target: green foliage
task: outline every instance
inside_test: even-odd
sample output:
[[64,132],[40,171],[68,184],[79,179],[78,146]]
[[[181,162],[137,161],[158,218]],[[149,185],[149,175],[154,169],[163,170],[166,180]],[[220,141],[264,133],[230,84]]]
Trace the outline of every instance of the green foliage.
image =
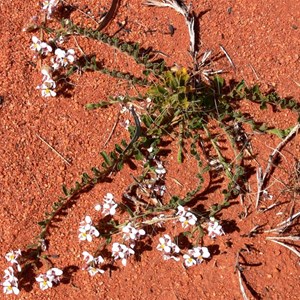
[[[245,192],[244,185],[248,175],[244,165],[245,150],[249,151],[250,140],[242,127],[246,125],[265,134],[274,134],[283,139],[289,132],[289,128],[273,128],[263,123],[254,121],[240,110],[240,101],[250,101],[259,105],[262,110],[268,107],[293,110],[300,116],[300,107],[294,99],[282,99],[275,93],[264,94],[257,85],[248,88],[242,80],[229,90],[223,78],[219,76],[212,77],[207,83],[202,80],[201,74],[182,68],[174,70],[167,67],[164,61],[155,61],[152,52],[141,48],[138,43],[126,43],[97,30],[81,27],[64,18],[61,29],[42,28],[47,32],[56,35],[54,42],[61,36],[80,35],[104,43],[133,58],[134,62],[144,67],[143,78],[138,78],[130,74],[104,68],[95,56],[82,56],[67,72],[66,76],[69,77],[77,71],[86,72],[97,72],[135,84],[148,87],[147,93],[134,97],[110,97],[104,101],[87,104],[86,108],[90,110],[120,103],[134,105],[148,97],[152,101],[138,117],[133,108],[131,111],[136,125],[129,128],[131,135],[131,142],[123,140],[110,152],[100,151],[102,162],[96,167],[91,168],[92,174],[83,173],[80,179],[70,189],[63,185],[62,190],[64,195],[53,204],[51,212],[45,213],[45,218],[37,224],[42,228],[33,247],[36,258],[40,257],[43,250],[43,245],[49,234],[49,228],[61,212],[66,209],[69,202],[78,198],[80,194],[92,188],[97,184],[113,178],[116,173],[121,171],[124,165],[133,161],[143,161],[142,171],[129,189],[131,194],[129,203],[121,203],[123,211],[128,213],[130,219],[141,224],[160,214],[176,210],[179,205],[195,206],[198,196],[203,190],[206,174],[210,179],[214,177],[227,178],[227,187],[223,192],[224,197],[223,201],[195,212],[200,216],[195,232],[185,232],[185,236],[192,237],[198,232],[199,239],[204,235],[201,223],[214,216],[230,205],[230,200]],[[146,190],[150,186],[161,185],[164,177],[157,176],[155,169],[155,159],[165,150],[162,143],[170,137],[178,143],[177,161],[180,165],[188,159],[194,162],[197,184],[188,191],[185,196],[171,195],[168,200],[156,196],[153,190]],[[108,244],[120,225],[110,222],[108,231],[102,234]],[[152,200],[146,203],[136,194],[139,188]],[[222,146],[224,144],[230,148],[225,156]],[[146,150],[152,148],[151,153]]]

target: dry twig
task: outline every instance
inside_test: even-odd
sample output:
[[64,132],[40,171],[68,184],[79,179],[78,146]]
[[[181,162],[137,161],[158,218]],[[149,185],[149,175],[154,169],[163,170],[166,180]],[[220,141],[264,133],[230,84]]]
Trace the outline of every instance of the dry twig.
[[[278,244],[288,249],[294,253],[300,258],[300,253],[294,246],[288,245],[282,242],[278,241],[279,238],[277,237],[267,237],[266,239]],[[298,239],[300,238],[298,237],[297,237]]]
[[256,204],[256,208],[258,208],[260,197],[263,190],[263,188],[269,178],[274,166],[274,162],[277,158],[281,150],[295,134],[296,134],[300,127],[300,124],[297,124],[290,132],[277,146],[273,151],[269,157],[267,166],[265,172],[263,172],[261,167],[259,165],[257,172],[257,187],[258,185]]
[[59,152],[50,145],[47,141],[43,139],[40,135],[36,134],[37,137],[43,142],[56,154],[67,164],[70,166],[71,164],[67,159],[62,156]]
[[146,0],[143,4],[150,6],[165,7],[169,7],[174,9],[175,11],[184,16],[186,24],[188,28],[190,39],[190,51],[193,58],[195,58],[196,54],[195,43],[194,19],[194,18],[193,14],[189,12],[189,8],[183,3],[177,0]]
[[243,270],[239,263],[239,258],[241,249],[237,252],[236,259],[235,269],[238,275],[239,283],[241,292],[244,300],[248,300],[249,299],[246,294],[245,289],[243,285],[243,283],[242,270]]

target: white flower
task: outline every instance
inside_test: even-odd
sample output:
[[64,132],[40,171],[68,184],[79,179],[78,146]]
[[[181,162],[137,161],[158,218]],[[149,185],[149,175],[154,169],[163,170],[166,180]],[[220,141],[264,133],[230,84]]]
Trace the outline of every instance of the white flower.
[[94,260],[93,254],[92,256],[89,252],[85,251],[81,254],[85,257],[84,258],[85,262],[88,264]]
[[37,278],[36,276],[36,281],[39,283],[40,287],[40,289],[45,290],[52,287],[53,285],[51,280],[44,274],[40,274]]
[[214,218],[210,218],[210,222],[208,224],[208,234],[211,238],[215,238],[216,236],[220,236],[225,234],[225,233],[221,225],[219,225],[219,222]]
[[[159,240],[160,244],[157,246],[157,250],[162,251],[164,251],[163,258],[164,260],[175,259],[173,260],[178,261],[180,260],[176,255],[180,252],[180,248],[174,243],[171,240],[170,236],[168,235],[164,235],[164,237],[159,238]],[[174,253],[175,255],[175,256],[173,255]]]
[[166,172],[166,170],[163,166],[162,162],[155,160],[157,166],[155,170],[155,173],[158,175],[164,175]]
[[210,256],[210,255],[209,251],[207,247],[194,247],[194,248],[189,250],[188,252],[190,256],[191,256],[196,260],[197,264],[203,263],[202,262],[204,257],[205,258],[209,258]]
[[105,271],[101,269],[93,267],[94,266],[89,266],[87,269],[88,273],[92,276],[94,276],[98,273],[103,274]]
[[102,207],[100,204],[97,204],[95,207],[96,212],[97,211],[100,211]]
[[46,11],[47,13],[47,18],[50,18],[51,14],[52,14],[53,10],[57,4],[58,4],[59,0],[44,0],[42,3],[43,7],[42,5],[42,10]]
[[20,249],[16,251],[11,251],[6,254],[5,256],[6,260],[12,264],[12,265],[16,265],[18,272],[21,272],[21,268],[17,260],[21,255],[21,251]]
[[122,228],[122,232],[125,233],[123,236],[124,239],[127,240],[129,239],[134,240],[138,239],[143,235],[145,235],[145,231],[142,229],[138,229],[134,228],[130,223],[128,224]]
[[55,82],[52,80],[47,80],[49,81],[44,81],[44,83],[38,86],[37,85],[37,89],[40,89],[43,97],[54,97],[56,96],[56,92],[53,90],[56,86]]
[[19,293],[18,285],[17,281],[13,280],[7,280],[2,283],[3,287],[3,290],[4,294],[13,294],[18,295]]
[[[104,195],[104,203],[102,207],[102,214],[103,212],[104,216],[111,215],[113,216],[116,212],[116,208],[118,205],[114,200],[113,201],[114,197],[111,193],[107,193],[105,197]],[[99,205],[96,207],[99,209],[101,209],[101,206]]]
[[60,277],[63,273],[63,271],[57,268],[51,268],[45,273],[47,274],[40,274],[37,278],[36,276],[36,280],[39,284],[41,289],[44,290],[45,290],[52,287],[53,285],[53,283],[57,283],[60,281]]
[[51,60],[53,64],[52,67],[55,70],[59,69],[61,67],[65,67],[69,64],[74,62],[75,60],[75,51],[72,49],[67,50],[67,52],[59,48],[58,47],[55,51],[56,58],[55,56],[55,58]]
[[8,281],[12,281],[16,279],[17,281],[17,279],[14,275],[14,271],[13,267],[8,267],[8,268],[4,270],[4,279]]
[[86,251],[85,251],[81,254],[83,254],[86,265],[84,268],[81,269],[85,270],[86,269],[92,277],[93,276],[99,273],[103,274],[104,272],[104,270],[103,270],[94,266],[104,262],[104,260],[101,255],[95,258],[95,257]]
[[[129,111],[127,107],[125,105],[121,107],[120,112],[122,114],[127,113]],[[120,99],[121,96],[117,97]]]
[[43,82],[41,85],[37,86],[37,89],[40,89],[43,97],[54,97],[56,96],[56,92],[52,89],[55,89],[56,88],[56,84],[54,80],[52,79],[48,69],[47,68],[43,68],[41,71],[41,72],[43,76],[42,80]]
[[85,250],[82,254],[84,257],[85,262],[88,264],[92,262],[96,263],[97,264],[103,263],[104,261],[104,260],[101,255],[97,257],[96,258],[88,252],[86,251]]
[[177,211],[178,210],[176,214],[176,215],[183,216],[186,214],[186,211],[184,207],[180,205],[177,207]]
[[30,47],[30,49],[39,53],[40,52],[42,48],[41,47],[41,41],[35,36],[32,37],[32,42],[33,42]]
[[63,273],[63,271],[57,268],[53,268],[49,269],[46,273],[46,275],[52,282],[57,283],[60,281],[60,277]]
[[80,222],[80,225],[79,230],[80,234],[78,236],[79,240],[83,241],[88,240],[86,241],[91,242],[93,236],[97,237],[100,235],[98,230],[93,226],[92,225],[92,221],[90,217],[91,216],[86,216],[85,219],[85,221]]
[[[4,277],[5,281],[2,284],[3,288],[3,292],[6,294],[19,294],[18,283],[18,277],[17,279],[14,275],[14,271],[13,267],[8,267],[8,268],[4,270]],[[19,253],[20,249],[19,251],[15,251],[18,253]]]
[[190,267],[197,264],[196,260],[194,258],[187,254],[184,254],[183,256],[184,262],[186,267]]
[[41,45],[41,49],[40,51],[42,55],[46,55],[50,52],[52,52],[52,47],[45,42],[41,42],[40,47]]
[[182,224],[183,229],[184,228],[186,228],[190,225],[192,225],[192,226],[196,224],[197,218],[195,215],[189,212],[185,212],[187,213],[185,215],[180,217],[179,220]]
[[132,248],[125,246],[127,245],[117,243],[113,243],[112,250],[112,256],[115,260],[120,259],[121,259],[123,266],[126,266],[127,262],[127,259],[129,256],[134,254],[134,250]]
[[157,250],[162,251],[166,252],[164,253],[169,253],[171,252],[171,248],[172,244],[171,239],[169,235],[164,235],[164,237],[160,237],[159,240],[159,245],[157,246]]
[[52,52],[52,47],[46,43],[41,41],[35,36],[33,36],[32,39],[32,43],[30,47],[30,49],[42,55],[46,55],[50,52]]

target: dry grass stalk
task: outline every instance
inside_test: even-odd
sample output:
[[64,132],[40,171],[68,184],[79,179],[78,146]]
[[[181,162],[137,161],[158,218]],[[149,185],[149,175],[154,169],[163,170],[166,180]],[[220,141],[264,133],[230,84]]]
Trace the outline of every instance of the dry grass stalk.
[[43,142],[56,154],[67,164],[70,166],[72,164],[65,158],[54,148],[44,139],[39,135],[37,134],[35,135]]
[[240,289],[244,300],[248,300],[249,299],[246,294],[245,289],[243,285],[243,283],[242,270],[243,270],[239,263],[239,261],[240,251],[243,251],[241,250],[240,249],[237,253],[236,258],[236,260],[235,269],[238,275]]
[[193,58],[195,58],[196,54],[195,45],[195,39],[194,22],[194,18],[193,14],[189,12],[189,8],[183,3],[181,1],[175,0],[146,0],[143,4],[150,6],[165,7],[169,7],[173,9],[180,14],[184,16],[185,21],[188,28],[189,35],[190,39],[190,52]]
[[259,165],[257,172],[257,184],[258,186],[256,204],[256,208],[258,208],[260,197],[263,190],[263,188],[269,178],[274,166],[274,163],[283,147],[287,144],[290,139],[297,133],[300,127],[300,124],[297,124],[290,132],[277,146],[270,155],[269,157],[267,166],[265,172],[263,172],[261,167]]
[[282,242],[278,241],[278,238],[274,237],[267,237],[266,239],[278,244],[288,249],[294,253],[300,258],[300,253],[294,246],[288,245]]

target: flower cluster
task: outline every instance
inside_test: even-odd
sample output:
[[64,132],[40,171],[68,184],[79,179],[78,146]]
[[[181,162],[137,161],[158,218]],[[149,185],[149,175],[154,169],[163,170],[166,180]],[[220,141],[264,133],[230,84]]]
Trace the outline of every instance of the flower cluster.
[[95,207],[95,209],[98,211],[102,210],[102,214],[105,216],[109,215],[113,216],[116,212],[117,204],[114,200],[114,196],[110,193],[107,193],[103,200],[104,200],[104,203],[102,207],[100,204],[98,204]]
[[79,236],[79,240],[84,241],[86,240],[91,243],[93,236],[97,237],[99,236],[99,232],[92,224],[92,220],[90,216],[86,216],[84,221],[80,222],[79,233],[80,231],[78,238]]
[[[54,51],[55,57],[51,57],[52,66],[43,68],[41,72],[43,76],[42,84],[37,86],[37,89],[40,89],[43,97],[56,97],[55,87],[56,89],[56,83],[50,74],[62,68],[66,67],[70,64],[74,63],[75,59],[75,52],[72,48],[66,51],[58,48]],[[34,35],[32,38],[32,43],[30,49],[36,52],[36,54],[43,56],[47,56],[51,52],[53,51],[52,47],[47,43],[40,40]],[[46,2],[51,2],[50,0]]]
[[211,238],[215,238],[216,236],[220,236],[225,234],[225,233],[222,227],[219,223],[215,218],[211,217],[209,222],[208,225],[208,234]]
[[43,9],[46,13],[47,18],[49,19],[51,16],[51,15],[59,2],[59,0],[44,0],[42,3],[42,11]]
[[43,42],[35,36],[33,36],[32,39],[32,43],[30,47],[30,49],[34,51],[38,54],[44,56],[48,55],[51,51],[52,53],[52,47],[45,42]]
[[69,64],[73,63],[75,60],[75,53],[74,49],[70,49],[66,51],[63,50],[59,48],[57,48],[54,53],[56,55],[55,58],[50,59],[53,64],[52,65],[53,70],[57,70],[61,68],[65,67]]
[[122,228],[122,232],[124,233],[123,238],[125,241],[130,240],[134,241],[134,240],[138,239],[142,236],[145,235],[145,230],[141,229],[137,229],[134,227],[129,223],[130,224],[128,224]]
[[21,267],[18,261],[18,258],[21,257],[21,250],[16,250],[18,251],[12,251],[8,252],[5,256],[6,260],[12,265],[8,267],[8,268],[4,270],[4,281],[2,284],[3,288],[3,292],[6,294],[19,294],[18,283],[18,278],[14,275],[16,271],[21,273]]
[[164,237],[160,237],[159,240],[159,245],[157,246],[157,250],[162,251],[163,251],[163,259],[165,260],[174,259],[175,261],[179,261],[180,259],[178,256],[179,252],[180,254],[180,249],[176,244],[171,241],[171,237],[169,235],[165,234]]
[[46,69],[42,69],[43,78],[42,79],[42,84],[38,86],[37,85],[37,89],[40,89],[43,97],[54,97],[56,96],[56,92],[53,90],[56,88],[56,84],[54,80],[52,79],[50,74],[49,73]]
[[104,272],[105,271],[97,267],[98,265],[104,262],[104,260],[102,256],[95,257],[88,252],[86,251],[85,251],[81,254],[84,256],[85,266],[81,269],[85,270],[89,271],[88,272],[91,276],[95,276],[98,273],[103,274]]
[[115,260],[121,259],[123,266],[126,266],[127,262],[127,258],[135,253],[132,247],[128,247],[124,244],[122,244],[115,242],[117,243],[113,243],[112,248],[112,256],[114,259]]
[[184,254],[183,256],[184,262],[186,267],[190,267],[197,264],[201,264],[202,263],[204,258],[209,258],[210,256],[210,252],[209,254],[208,248],[204,247],[194,247],[193,249],[189,249],[188,252],[188,254]]
[[3,288],[3,292],[6,294],[14,294],[18,295],[19,293],[18,282],[18,278],[14,276],[14,271],[13,267],[8,267],[8,268],[4,270],[5,275],[4,276],[4,281],[2,284]]
[[57,284],[60,280],[60,277],[63,273],[63,271],[57,268],[51,268],[45,273],[47,274],[40,274],[37,278],[36,276],[36,280],[39,284],[41,289],[44,290],[45,290],[52,287],[53,285],[53,283]]
[[179,216],[179,221],[181,222],[182,226],[184,229],[188,227],[190,225],[195,225],[197,221],[197,217],[192,213],[188,211],[186,211],[184,207],[180,205],[177,208],[177,213],[175,214]]

